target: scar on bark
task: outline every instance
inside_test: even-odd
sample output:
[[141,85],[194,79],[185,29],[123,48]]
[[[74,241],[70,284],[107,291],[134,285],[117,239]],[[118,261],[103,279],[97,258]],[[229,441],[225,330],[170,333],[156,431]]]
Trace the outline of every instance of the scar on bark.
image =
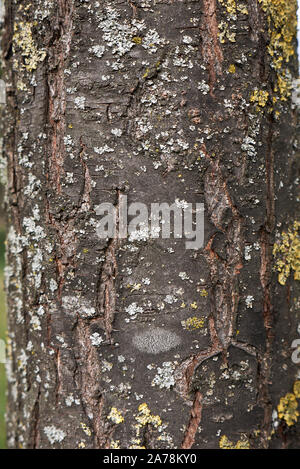
[[203,56],[208,65],[209,71],[209,83],[211,96],[214,96],[213,92],[216,79],[216,75],[222,75],[222,70],[223,54],[219,43],[218,32],[218,25],[216,12],[217,8],[216,5],[216,0],[203,0],[203,6],[204,10],[203,15],[203,20],[201,28],[202,34],[202,50]]
[[[256,348],[249,344],[237,341],[234,336],[235,321],[239,299],[239,292],[235,284],[243,266],[241,256],[242,249],[238,250],[235,249],[228,254],[229,258],[227,262],[223,267],[226,272],[226,284],[231,294],[227,314],[223,315],[224,297],[226,300],[226,292],[221,291],[221,308],[217,304],[213,303],[208,320],[211,346],[195,355],[189,357],[182,362],[177,368],[175,372],[176,385],[175,390],[186,401],[190,402],[191,385],[195,371],[203,362],[221,353],[225,363],[227,360],[227,352],[230,346],[236,347],[244,351],[248,354],[258,359],[260,355]],[[202,149],[210,163],[210,171],[206,174],[209,179],[209,186],[214,187],[214,192],[210,191],[213,202],[211,204],[207,202],[210,218],[215,227],[237,243],[242,243],[242,219],[237,209],[232,200],[218,160],[212,160],[206,149],[204,144]],[[204,249],[204,253],[207,257],[212,276],[218,274],[218,263],[223,262],[215,252],[212,247],[214,235],[209,240]],[[227,226],[222,222],[224,210],[230,208],[232,215],[231,224]],[[208,187],[205,193],[209,193]],[[229,274],[227,271],[230,266]],[[214,284],[213,276],[212,283]]]

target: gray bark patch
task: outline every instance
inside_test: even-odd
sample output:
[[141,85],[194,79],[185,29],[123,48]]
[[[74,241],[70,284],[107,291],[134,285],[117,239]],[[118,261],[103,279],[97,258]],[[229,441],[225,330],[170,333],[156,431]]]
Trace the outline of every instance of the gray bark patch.
[[144,352],[151,354],[157,354],[162,352],[166,352],[180,345],[181,339],[177,334],[171,331],[159,327],[155,327],[137,334],[133,338],[132,343],[139,351]]

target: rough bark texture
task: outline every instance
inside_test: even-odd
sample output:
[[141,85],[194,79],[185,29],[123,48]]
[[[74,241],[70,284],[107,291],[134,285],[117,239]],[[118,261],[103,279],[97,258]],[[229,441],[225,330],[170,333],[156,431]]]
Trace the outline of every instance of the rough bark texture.
[[[297,75],[294,0],[134,0],[94,1],[76,0],[20,1],[6,2],[6,26],[3,46],[7,89],[4,152],[7,163],[7,206],[10,226],[7,243],[7,278],[9,338],[8,445],[12,448],[290,448],[299,447],[299,369],[291,360],[291,343],[297,336],[298,313],[295,278],[299,277],[296,213],[297,113],[291,102],[290,80]],[[199,251],[185,250],[185,240],[164,239],[100,240],[96,234],[96,207],[102,202],[112,202],[117,208],[122,194],[127,195],[129,202],[205,202],[205,246]]]

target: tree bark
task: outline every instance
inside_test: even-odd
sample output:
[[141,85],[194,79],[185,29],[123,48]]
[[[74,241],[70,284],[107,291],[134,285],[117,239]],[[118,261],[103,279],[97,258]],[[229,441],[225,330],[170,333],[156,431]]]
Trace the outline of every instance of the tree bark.
[[[292,80],[297,77],[296,36],[296,0],[158,0],[108,1],[62,0],[42,2],[6,1],[6,24],[3,44],[7,102],[5,119],[4,156],[7,162],[7,209],[9,216],[6,271],[8,307],[8,444],[10,448],[290,448],[299,447],[299,367],[291,358],[293,340],[298,338],[299,308],[295,294],[299,277],[299,244],[296,218],[297,180],[297,108],[292,103]],[[205,240],[202,250],[186,250],[184,239],[99,239],[96,232],[98,204],[110,201],[117,209],[123,195],[131,202],[205,203]]]

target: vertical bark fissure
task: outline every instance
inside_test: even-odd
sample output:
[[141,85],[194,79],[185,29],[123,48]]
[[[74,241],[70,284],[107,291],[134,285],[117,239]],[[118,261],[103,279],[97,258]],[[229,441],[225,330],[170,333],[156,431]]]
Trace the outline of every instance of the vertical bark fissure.
[[104,258],[99,275],[96,296],[96,302],[99,313],[103,322],[103,326],[106,336],[106,340],[109,344],[113,343],[112,335],[114,318],[115,318],[116,306],[116,278],[118,274],[117,255],[117,251],[119,247],[120,241],[118,237],[119,225],[119,216],[120,198],[122,194],[119,188],[116,191],[116,196],[117,200],[115,205],[116,223],[116,231],[115,236],[108,241],[108,244],[104,252]]
[[87,419],[92,423],[96,448],[105,448],[109,439],[109,436],[106,431],[103,421],[103,411],[104,399],[101,393],[99,381],[101,374],[101,369],[99,359],[96,348],[92,346],[90,336],[89,320],[78,318],[76,329],[76,337],[79,347],[79,356],[78,360],[79,380],[77,383],[77,387],[79,391]]
[[266,343],[265,348],[260,365],[259,379],[261,390],[260,400],[262,400],[264,409],[264,417],[262,437],[262,443],[264,447],[268,447],[268,440],[271,431],[272,413],[272,404],[269,391],[270,380],[272,368],[272,349],[274,337],[274,332],[273,328],[274,324],[272,299],[271,294],[272,258],[272,239],[275,226],[275,198],[274,175],[273,126],[272,117],[269,117],[268,135],[266,157],[266,214],[265,223],[261,231],[261,256],[260,279],[263,292],[263,302],[262,309],[266,338]]
[[66,93],[64,79],[64,72],[65,64],[70,52],[73,30],[73,23],[72,19],[73,13],[73,0],[58,0],[58,6],[56,24],[53,29],[54,36],[49,42],[53,41],[49,49],[50,55],[49,59],[51,64],[51,69],[48,70],[49,108],[49,122],[52,130],[51,143],[49,173],[49,182],[58,193],[62,192],[60,180],[63,168],[65,149],[64,143],[65,127]]
[[203,19],[201,27],[202,33],[202,52],[209,69],[209,76],[210,94],[213,96],[214,87],[217,75],[222,75],[222,68],[223,54],[220,45],[218,34],[217,9],[216,0],[203,0]]

